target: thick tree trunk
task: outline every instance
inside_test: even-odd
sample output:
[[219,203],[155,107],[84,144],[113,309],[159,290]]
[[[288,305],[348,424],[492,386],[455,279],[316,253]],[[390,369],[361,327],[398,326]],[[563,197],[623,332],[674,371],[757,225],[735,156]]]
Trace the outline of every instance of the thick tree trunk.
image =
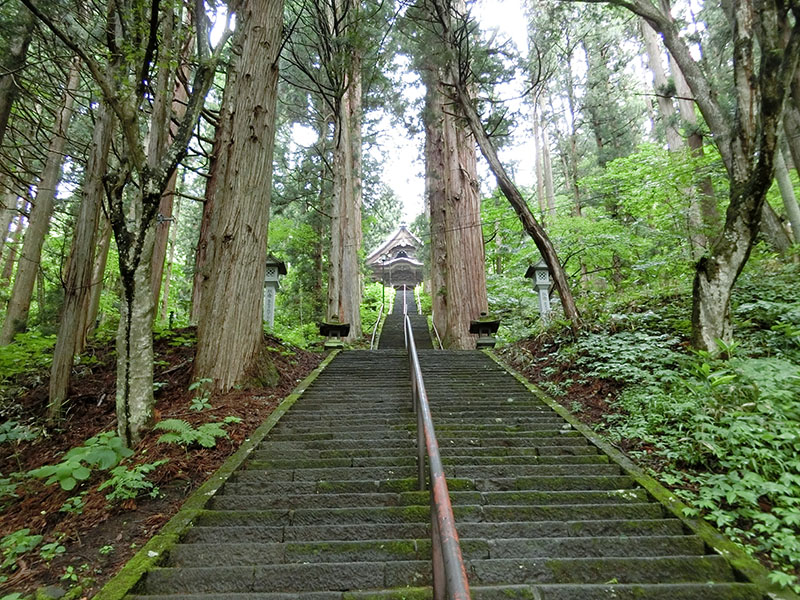
[[[446,164],[447,188],[446,201],[446,228],[445,233],[447,264],[445,283],[448,297],[447,308],[447,326],[442,335],[444,347],[451,349],[473,349],[475,344],[474,335],[469,333],[470,321],[479,318],[482,312],[488,312],[485,269],[485,258],[481,222],[479,184],[474,139],[454,114],[443,106],[444,149]],[[446,96],[440,94],[441,99],[446,101]]]
[[29,225],[24,239],[21,257],[0,338],[0,345],[9,345],[16,334],[25,331],[35,282],[41,258],[41,252],[52,215],[57,186],[60,179],[67,133],[73,110],[74,98],[79,82],[79,62],[75,59],[70,68],[67,83],[61,101],[61,107],[56,116],[46,161],[38,187],[35,202],[31,211]]
[[100,113],[94,130],[91,152],[87,166],[80,211],[73,236],[69,261],[64,282],[64,300],[56,343],[53,355],[49,388],[48,420],[53,423],[61,418],[63,401],[67,398],[74,355],[83,347],[86,328],[86,311],[92,287],[95,242],[102,201],[104,196],[103,179],[107,171],[109,151],[113,135],[113,121],[111,113],[105,106],[101,106]]
[[2,143],[10,116],[12,106],[21,89],[18,83],[18,71],[25,67],[28,47],[32,38],[35,22],[35,17],[27,8],[20,6],[11,31],[5,31],[4,35],[8,41],[6,51],[0,62],[0,143]]
[[445,347],[452,349],[473,349],[475,343],[473,335],[469,333],[470,322],[488,310],[486,291],[485,258],[480,216],[480,202],[474,141],[455,114],[444,91],[446,84],[438,70],[432,64],[425,72],[426,96],[426,177],[431,215],[431,274],[435,324]]
[[425,105],[423,116],[425,131],[425,166],[426,204],[428,208],[430,229],[430,293],[432,300],[432,314],[434,326],[441,336],[447,329],[447,305],[446,274],[447,266],[446,243],[446,190],[444,140],[442,102],[439,86],[438,70],[435,65],[428,65],[422,72],[423,82],[426,88]]
[[[127,252],[120,251],[120,261],[123,292],[120,304],[120,319],[116,345],[117,358],[116,397],[117,431],[128,447],[136,446],[152,423],[154,406],[153,385],[153,351],[152,334],[154,307],[151,286],[151,262],[154,239],[154,220],[142,234],[142,247],[131,246]],[[150,202],[157,203],[160,194],[155,198],[150,198]]]
[[202,300],[194,374],[195,378],[211,378],[216,389],[226,391],[249,376],[254,375],[263,341],[262,305],[267,249],[267,236],[271,187],[278,72],[278,55],[281,40],[283,4],[282,0],[251,0],[244,3],[237,15],[237,35],[241,44],[241,54],[235,66],[236,75],[226,88],[226,96],[230,95],[232,108],[225,116],[226,142],[221,149],[226,155],[224,172],[220,173],[211,225],[213,244],[213,266]]
[[361,104],[362,100],[361,63],[358,51],[354,50],[351,55],[345,90],[340,102],[339,114],[335,116],[335,143],[333,165],[334,191],[331,224],[331,248],[329,268],[328,305],[328,318],[351,324],[347,340],[352,341],[362,336],[360,315],[361,293],[360,252],[362,234],[361,227]]

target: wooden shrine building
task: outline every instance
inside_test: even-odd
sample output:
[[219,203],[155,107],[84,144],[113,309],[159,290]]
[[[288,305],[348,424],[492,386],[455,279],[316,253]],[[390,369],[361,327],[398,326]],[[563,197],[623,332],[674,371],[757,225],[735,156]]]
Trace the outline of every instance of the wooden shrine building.
[[424,281],[422,272],[423,264],[417,257],[417,253],[421,250],[423,242],[409,230],[405,224],[401,224],[399,228],[366,258],[366,264],[372,273],[372,280],[378,282],[384,281],[384,285],[397,288],[403,286],[413,287]]

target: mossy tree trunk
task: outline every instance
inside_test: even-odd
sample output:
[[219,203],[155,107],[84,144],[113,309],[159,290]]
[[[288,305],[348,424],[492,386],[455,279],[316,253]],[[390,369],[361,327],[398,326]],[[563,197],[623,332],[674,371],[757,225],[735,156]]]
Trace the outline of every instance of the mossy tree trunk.
[[212,250],[208,279],[202,292],[198,326],[198,342],[194,373],[195,378],[211,378],[215,389],[224,391],[252,376],[258,377],[259,355],[263,345],[262,309],[272,175],[278,72],[278,57],[281,41],[283,0],[246,0],[237,8],[237,60],[232,67],[225,93],[230,108],[222,113],[224,136],[220,146],[222,170],[218,173],[214,201],[209,227]]

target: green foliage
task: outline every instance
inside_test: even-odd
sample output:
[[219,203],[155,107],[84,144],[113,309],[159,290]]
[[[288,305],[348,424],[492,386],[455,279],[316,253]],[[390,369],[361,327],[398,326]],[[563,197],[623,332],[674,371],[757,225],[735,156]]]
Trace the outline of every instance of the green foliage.
[[78,483],[87,480],[91,475],[92,468],[106,470],[115,466],[124,458],[131,456],[133,452],[124,446],[123,440],[112,432],[104,432],[87,440],[84,445],[69,450],[63,457],[61,462],[55,465],[46,465],[27,472],[30,476],[41,479],[46,479],[45,483],[50,484],[58,482],[62,489],[69,491],[75,488]]
[[202,378],[189,385],[188,390],[191,391],[200,390],[191,400],[190,405],[190,409],[198,412],[211,407],[210,400],[210,392],[207,385],[213,381],[209,378]]
[[59,509],[60,512],[65,512],[75,514],[82,514],[85,503],[83,497],[86,492],[82,492],[80,495],[69,497]]
[[31,535],[29,528],[23,528],[5,536],[0,541],[0,552],[2,552],[2,563],[0,563],[0,571],[5,570],[13,571],[17,569],[17,560],[24,554],[33,550],[39,545],[43,538],[41,535]]
[[129,469],[122,464],[112,469],[110,478],[98,486],[98,492],[111,487],[110,492],[106,494],[106,499],[112,502],[118,502],[126,500],[134,500],[143,495],[148,495],[152,498],[157,498],[160,489],[146,479],[147,475],[162,465],[168,463],[168,458],[150,463],[141,464]]
[[52,360],[52,351],[55,344],[55,335],[43,335],[34,330],[29,332],[17,334],[13,343],[6,346],[0,346],[0,383],[4,383],[21,376],[30,375],[49,368]]
[[225,424],[240,422],[241,420],[236,417],[228,416],[222,423],[214,422],[205,423],[194,429],[188,422],[178,419],[166,419],[156,424],[154,430],[168,431],[157,439],[159,443],[175,443],[186,448],[195,444],[207,448],[215,447],[218,438],[228,438],[227,434],[223,428]]
[[[57,541],[41,545],[39,553],[40,557],[47,562],[51,561],[57,556],[66,552],[66,548]],[[57,537],[63,538],[63,534],[61,534]]]
[[360,307],[360,311],[363,331],[366,336],[370,335],[378,319],[382,300],[385,301],[384,316],[391,305],[396,291],[392,288],[388,287],[384,289],[380,282],[371,282],[364,287],[363,299]]
[[0,424],[0,444],[7,443],[16,443],[32,440],[38,438],[38,433],[28,426],[13,420],[10,420]]

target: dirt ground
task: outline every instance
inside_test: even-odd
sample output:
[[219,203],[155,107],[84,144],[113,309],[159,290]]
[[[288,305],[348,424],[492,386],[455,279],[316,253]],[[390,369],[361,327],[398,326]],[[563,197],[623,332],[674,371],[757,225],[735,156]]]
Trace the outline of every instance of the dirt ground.
[[[0,498],[0,538],[25,527],[45,537],[37,548],[18,561],[18,569],[1,573],[9,578],[0,585],[0,598],[15,592],[27,595],[47,586],[55,596],[71,590],[70,597],[91,597],[129,558],[177,512],[185,498],[200,485],[237,449],[243,440],[264,421],[281,400],[322,361],[323,355],[285,346],[272,336],[265,339],[280,379],[275,387],[245,389],[209,398],[211,407],[199,412],[189,408],[198,391],[189,391],[193,354],[192,330],[176,330],[156,341],[156,420],[175,418],[197,425],[235,415],[241,422],[225,426],[229,438],[220,438],[214,448],[191,447],[186,450],[174,443],[158,443],[159,431],[149,433],[136,448],[135,455],[123,463],[128,467],[168,459],[147,477],[158,487],[158,495],[111,504],[97,487],[108,477],[108,472],[93,472],[90,478],[71,491],[62,490],[58,484],[45,485],[41,480],[27,478],[16,490],[17,498]],[[88,366],[79,366],[73,381],[64,421],[59,428],[42,430],[34,441],[0,445],[0,478],[59,462],[62,454],[100,432],[115,430],[115,361],[112,343],[90,348]],[[15,382],[28,390],[10,407],[0,408],[0,422],[12,419],[21,423],[40,423],[46,407],[48,380]],[[64,551],[48,562],[38,555],[42,545],[56,542],[64,547]],[[79,510],[66,511],[68,498],[80,497],[83,504]]]

